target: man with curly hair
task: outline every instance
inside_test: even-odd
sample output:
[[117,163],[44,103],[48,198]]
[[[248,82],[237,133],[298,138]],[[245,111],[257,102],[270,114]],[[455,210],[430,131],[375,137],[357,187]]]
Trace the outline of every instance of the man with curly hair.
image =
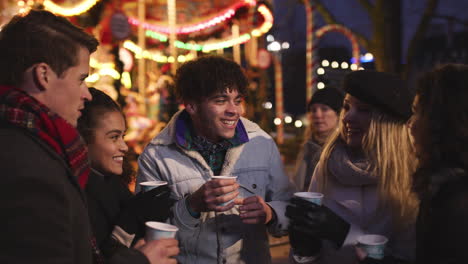
[[[242,117],[244,96],[246,92],[248,82],[240,66],[232,61],[218,56],[207,56],[186,63],[179,68],[176,75],[176,95],[185,104],[185,109],[175,114],[164,130],[151,141],[139,158],[139,172],[137,182],[156,180],[167,181],[172,190],[172,195],[178,200],[172,208],[174,214],[170,221],[179,227],[178,237],[180,242],[181,254],[177,257],[180,263],[271,263],[267,231],[276,236],[285,235],[288,223],[284,214],[286,201],[290,198],[293,188],[285,174],[277,147],[271,137],[256,124]],[[236,179],[212,179],[216,175],[237,176]]]

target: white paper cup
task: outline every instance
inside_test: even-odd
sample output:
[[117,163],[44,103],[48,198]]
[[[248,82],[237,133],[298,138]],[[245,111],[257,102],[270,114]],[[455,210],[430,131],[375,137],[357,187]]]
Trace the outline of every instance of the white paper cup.
[[294,196],[301,198],[310,202],[314,203],[318,205],[322,205],[322,200],[324,196],[322,193],[314,192],[298,192],[294,193]]
[[179,230],[176,226],[165,223],[153,221],[150,221],[145,223],[146,228],[145,237],[145,241],[158,240],[164,238],[175,238],[176,232]]
[[[237,178],[237,176],[227,175],[220,175],[218,176],[213,176],[210,178],[215,179],[232,179],[236,180]],[[232,200],[230,200],[230,201],[219,204],[219,206],[225,206],[230,203],[234,201]]]
[[167,183],[166,181],[162,181],[157,180],[153,181],[148,181],[139,183],[141,188],[143,192],[147,192],[159,186],[166,185],[167,185]]
[[385,236],[374,234],[370,234],[366,235],[363,235],[358,237],[357,242],[358,240],[358,244],[357,246],[363,249],[368,255],[368,257],[376,259],[383,259],[384,257],[384,252],[386,244],[388,240]]
[[237,176],[227,175],[220,175],[218,176],[213,176],[210,178],[215,179],[232,179],[236,180],[237,178]]

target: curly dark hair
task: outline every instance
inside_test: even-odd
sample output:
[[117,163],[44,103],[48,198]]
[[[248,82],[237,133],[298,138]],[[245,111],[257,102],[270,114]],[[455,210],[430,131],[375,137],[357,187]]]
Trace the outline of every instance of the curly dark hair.
[[[91,87],[89,90],[92,97],[92,101],[86,101],[80,117],[77,123],[77,129],[87,145],[93,142],[95,137],[95,129],[97,128],[100,121],[105,114],[111,112],[120,112],[125,121],[125,116],[122,111],[121,108],[113,99],[103,92],[95,88]],[[125,156],[123,167],[123,171],[122,175],[119,175],[122,182],[126,185],[130,184],[135,178],[136,174],[128,159],[127,155]]]
[[240,95],[247,95],[247,89],[248,81],[241,67],[235,62],[220,56],[204,56],[185,63],[178,69],[175,78],[175,92],[178,99],[182,102],[192,101],[199,102],[208,97],[216,93],[223,93],[226,89],[233,90],[237,90]]
[[424,75],[419,81],[417,92],[418,102],[416,107],[420,109],[421,117],[421,128],[425,134],[419,139],[421,151],[425,154],[420,160],[419,167],[414,176],[414,189],[420,194],[427,190],[429,182],[428,175],[441,168],[457,168],[468,169],[468,66],[459,64],[446,64],[431,71]]

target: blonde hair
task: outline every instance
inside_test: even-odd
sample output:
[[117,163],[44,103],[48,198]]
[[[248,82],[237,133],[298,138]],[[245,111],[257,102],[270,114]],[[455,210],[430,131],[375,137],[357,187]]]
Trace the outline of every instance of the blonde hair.
[[[388,207],[391,209],[392,215],[398,227],[403,227],[415,221],[417,214],[419,204],[415,194],[411,191],[412,181],[412,175],[416,168],[416,161],[410,140],[408,128],[405,123],[382,113],[374,108],[372,111],[370,125],[368,131],[363,137],[362,148],[364,153],[368,159],[370,164],[369,171],[371,175],[378,178],[378,211]],[[331,154],[338,143],[343,142],[341,135],[344,131],[343,126],[343,122],[344,110],[340,115],[340,120],[339,129],[332,134],[330,139],[324,147],[317,169],[316,178],[318,191],[327,194],[327,182],[330,172],[328,168],[328,161]]]

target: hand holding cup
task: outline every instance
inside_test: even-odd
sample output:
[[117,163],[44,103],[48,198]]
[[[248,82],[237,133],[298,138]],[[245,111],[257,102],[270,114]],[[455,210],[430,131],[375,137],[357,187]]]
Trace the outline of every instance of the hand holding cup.
[[144,254],[148,260],[150,264],[177,264],[177,260],[174,257],[178,255],[180,251],[177,240],[173,238],[164,238],[166,239],[154,240],[147,242],[141,239],[135,244],[134,248]]
[[195,212],[203,212],[212,211],[221,212],[226,211],[234,207],[234,203],[232,202],[239,194],[239,190],[238,192],[239,185],[236,181],[236,176],[213,176],[212,179],[204,184],[195,192],[188,198],[188,203],[191,209]]

